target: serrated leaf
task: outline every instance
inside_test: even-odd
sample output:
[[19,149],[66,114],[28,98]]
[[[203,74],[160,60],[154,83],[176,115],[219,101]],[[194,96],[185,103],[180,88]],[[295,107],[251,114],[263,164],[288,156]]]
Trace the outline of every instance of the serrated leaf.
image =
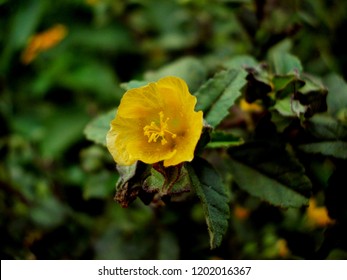
[[187,169],[191,178],[191,182],[202,204],[208,228],[210,239],[210,245],[211,249],[218,247],[221,243],[224,235],[228,227],[228,220],[230,215],[230,211],[228,203],[229,199],[220,176],[208,162],[200,158],[195,158],[191,164],[187,164]]
[[195,95],[196,95],[198,101],[197,106],[197,110],[203,110],[205,113],[205,118],[208,123],[213,127],[217,126],[228,114],[229,108],[233,105],[235,101],[241,94],[240,90],[246,83],[245,79],[247,72],[243,70],[230,69],[226,71],[222,71],[218,73],[212,78],[202,85]]
[[145,74],[145,79],[148,81],[156,81],[166,76],[176,76],[182,78],[187,84],[191,93],[195,92],[205,80],[207,75],[207,71],[205,66],[198,59],[191,57],[184,57],[167,65],[155,71],[150,71]]
[[252,142],[236,147],[230,148],[228,151],[231,158],[231,169],[233,177],[238,186],[242,189],[257,197],[274,205],[284,207],[300,207],[308,204],[308,196],[311,190],[311,182],[305,174],[303,166],[279,144],[264,142]]
[[339,141],[324,141],[324,142],[305,144],[298,147],[305,152],[310,153],[316,153],[328,156],[332,156],[337,158],[346,159],[347,159],[347,142]]
[[274,205],[286,208],[291,207],[300,207],[308,204],[308,199],[302,195],[294,191],[272,178],[238,161],[232,159],[230,165],[235,182],[236,181],[240,188],[246,191],[252,195],[257,197]]
[[85,128],[84,132],[86,136],[87,139],[93,141],[98,144],[100,144],[106,146],[106,135],[110,128],[110,123],[115,116],[115,110],[111,110],[113,111],[108,112],[97,117],[90,122]]
[[319,139],[332,140],[344,139],[347,138],[347,126],[332,117],[331,117],[327,115],[318,114],[314,116],[313,116],[310,120],[306,122],[306,127],[309,132],[314,136]]

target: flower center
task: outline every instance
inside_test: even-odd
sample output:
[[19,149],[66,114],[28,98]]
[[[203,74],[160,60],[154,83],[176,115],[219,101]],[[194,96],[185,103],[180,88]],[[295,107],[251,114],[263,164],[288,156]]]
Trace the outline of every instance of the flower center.
[[159,118],[160,122],[158,126],[155,122],[151,122],[151,124],[150,125],[146,125],[143,129],[144,131],[144,135],[148,137],[148,143],[152,142],[157,142],[157,141],[160,136],[161,140],[161,144],[164,145],[168,142],[165,138],[165,134],[170,134],[172,138],[176,138],[176,134],[173,133],[168,130],[168,126],[167,121],[168,123],[169,118],[166,118],[166,120],[164,120],[164,113],[161,111],[159,114]]

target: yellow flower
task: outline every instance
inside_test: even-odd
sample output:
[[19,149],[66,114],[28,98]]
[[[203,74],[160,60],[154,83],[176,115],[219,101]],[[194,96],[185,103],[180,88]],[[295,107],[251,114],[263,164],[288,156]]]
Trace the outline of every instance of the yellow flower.
[[165,77],[158,81],[139,88],[128,90],[124,95],[119,106],[115,119],[111,123],[111,127],[106,137],[108,149],[116,162],[120,165],[130,165],[139,160],[147,164],[151,164],[163,161],[164,166],[172,166],[187,161],[191,161],[194,156],[194,150],[202,132],[203,120],[203,115],[201,111],[195,112],[196,97],[190,94],[187,85],[182,79],[175,77]]
[[30,38],[27,46],[22,55],[22,59],[23,63],[28,64],[33,61],[40,52],[47,50],[53,47],[57,44],[66,36],[67,32],[67,28],[60,24],[56,24],[56,25],[45,31],[37,34],[31,38]]
[[311,198],[309,203],[309,207],[307,209],[307,215],[311,225],[318,227],[324,227],[334,223],[334,220],[331,219],[328,214],[327,208],[323,206],[317,206],[317,201],[313,198]]

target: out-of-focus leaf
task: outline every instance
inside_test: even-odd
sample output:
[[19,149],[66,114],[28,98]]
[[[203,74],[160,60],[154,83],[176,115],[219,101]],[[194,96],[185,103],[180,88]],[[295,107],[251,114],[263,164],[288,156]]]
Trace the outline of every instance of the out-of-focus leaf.
[[120,25],[115,25],[108,27],[101,28],[79,27],[70,30],[69,35],[69,40],[73,47],[100,51],[103,52],[117,52],[126,50],[129,51],[134,50],[135,45],[133,39],[130,35],[129,31],[125,28]]
[[67,213],[65,206],[60,202],[52,196],[50,196],[40,200],[38,204],[33,207],[30,212],[30,217],[33,221],[35,223],[44,228],[52,228],[62,223]]
[[[56,77],[58,85],[65,87],[74,91],[88,91],[94,93],[99,99],[110,100],[116,100],[116,94],[120,92],[117,78],[111,68],[105,64],[103,64],[93,61],[89,61],[79,64],[74,70],[66,69],[64,72],[60,73],[58,77]],[[75,62],[71,61],[69,62],[72,64]],[[120,94],[118,97],[120,98]]]
[[176,237],[172,232],[168,231],[161,231],[160,233],[158,245],[158,259],[161,260],[172,260],[179,259],[179,245]]
[[105,170],[96,174],[92,174],[87,178],[86,183],[83,190],[83,196],[85,199],[98,198],[105,199],[112,196],[114,192],[115,187],[115,183],[117,179],[117,173],[110,174],[110,173]]
[[227,133],[220,131],[214,131],[212,134],[211,141],[207,144],[207,148],[228,148],[228,147],[240,145],[244,143],[244,141],[238,137],[235,136],[229,133]]
[[346,159],[347,159],[347,142],[339,141],[326,141],[322,142],[314,143],[300,145],[299,148],[305,152],[310,153],[316,153],[328,156],[332,156],[337,158]]
[[285,75],[294,73],[301,73],[303,69],[302,65],[299,59],[295,56],[289,53],[284,52],[280,51],[277,50],[270,53],[270,58],[274,68],[274,72],[277,74],[281,75]]
[[347,258],[347,251],[340,249],[333,249],[329,254],[327,258],[327,260],[346,260]]
[[347,108],[347,83],[339,76],[335,74],[331,74],[325,81],[326,85],[329,90],[329,94],[327,95],[327,99],[328,111],[331,115],[335,116],[342,110],[346,108]]
[[309,179],[305,174],[303,166],[279,144],[273,144],[265,142],[254,142],[231,148],[228,151],[231,158],[231,170],[235,181],[240,188],[261,199],[274,205],[287,208],[290,207],[300,207],[308,204],[308,196],[311,190],[311,183]]
[[58,112],[50,116],[50,117],[46,122],[43,139],[41,145],[41,149],[43,156],[51,158],[52,157],[58,157],[63,155],[63,151],[66,149],[76,141],[82,138],[84,128],[88,121],[88,115],[75,108],[71,108],[69,109],[61,110]]
[[210,237],[210,245],[211,249],[218,247],[221,243],[228,226],[228,220],[230,215],[229,204],[228,206],[229,199],[220,176],[208,162],[200,158],[195,158],[192,164],[188,164],[187,167],[191,180],[193,186],[202,204],[207,224]]
[[347,138],[347,126],[330,116],[321,114],[317,114],[306,122],[306,127],[309,132],[314,136],[320,139],[329,140],[336,140],[343,139]]
[[245,69],[250,68],[256,68],[258,65],[259,64],[255,58],[251,56],[247,55],[240,55],[235,57],[223,63],[223,66],[230,69],[233,68],[239,69],[241,68]]
[[327,92],[327,90],[325,86],[323,84],[321,80],[317,77],[305,73],[301,75],[305,83],[304,84],[300,90],[301,93],[306,94],[306,93],[318,91],[323,92]]
[[222,71],[218,73],[212,78],[202,85],[196,94],[198,100],[197,107],[198,110],[203,110],[205,113],[205,119],[212,127],[216,127],[225,117],[228,113],[229,108],[233,105],[235,101],[241,94],[240,90],[246,83],[245,79],[247,72],[241,69],[239,70],[231,69],[226,71]]
[[194,93],[200,86],[205,80],[207,75],[207,71],[205,67],[201,62],[201,61],[195,58],[191,57],[184,57],[167,65],[155,71],[150,71],[145,74],[145,79],[148,81],[156,81],[163,77],[168,76],[176,76],[182,78],[187,84],[189,88],[190,92]]
[[140,81],[136,80],[132,80],[126,83],[122,83],[121,86],[123,88],[126,90],[128,90],[141,87],[147,85],[148,85],[149,82],[147,81]]
[[110,123],[115,116],[115,110],[113,110],[109,112],[101,115],[92,120],[89,124],[85,127],[84,132],[88,140],[94,141],[95,143],[100,144],[106,146],[106,135],[110,128]]

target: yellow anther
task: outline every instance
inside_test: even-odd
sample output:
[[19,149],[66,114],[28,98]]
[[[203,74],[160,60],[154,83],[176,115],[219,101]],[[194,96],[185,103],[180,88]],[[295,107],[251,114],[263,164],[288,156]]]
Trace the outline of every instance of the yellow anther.
[[168,142],[165,138],[165,133],[170,134],[172,138],[176,138],[176,134],[173,133],[168,130],[168,125],[167,123],[169,119],[168,117],[164,122],[164,113],[161,111],[159,114],[159,127],[155,122],[151,122],[151,124],[144,127],[144,135],[148,137],[148,143],[153,142],[157,142],[158,138],[161,137],[161,144],[164,145]]

